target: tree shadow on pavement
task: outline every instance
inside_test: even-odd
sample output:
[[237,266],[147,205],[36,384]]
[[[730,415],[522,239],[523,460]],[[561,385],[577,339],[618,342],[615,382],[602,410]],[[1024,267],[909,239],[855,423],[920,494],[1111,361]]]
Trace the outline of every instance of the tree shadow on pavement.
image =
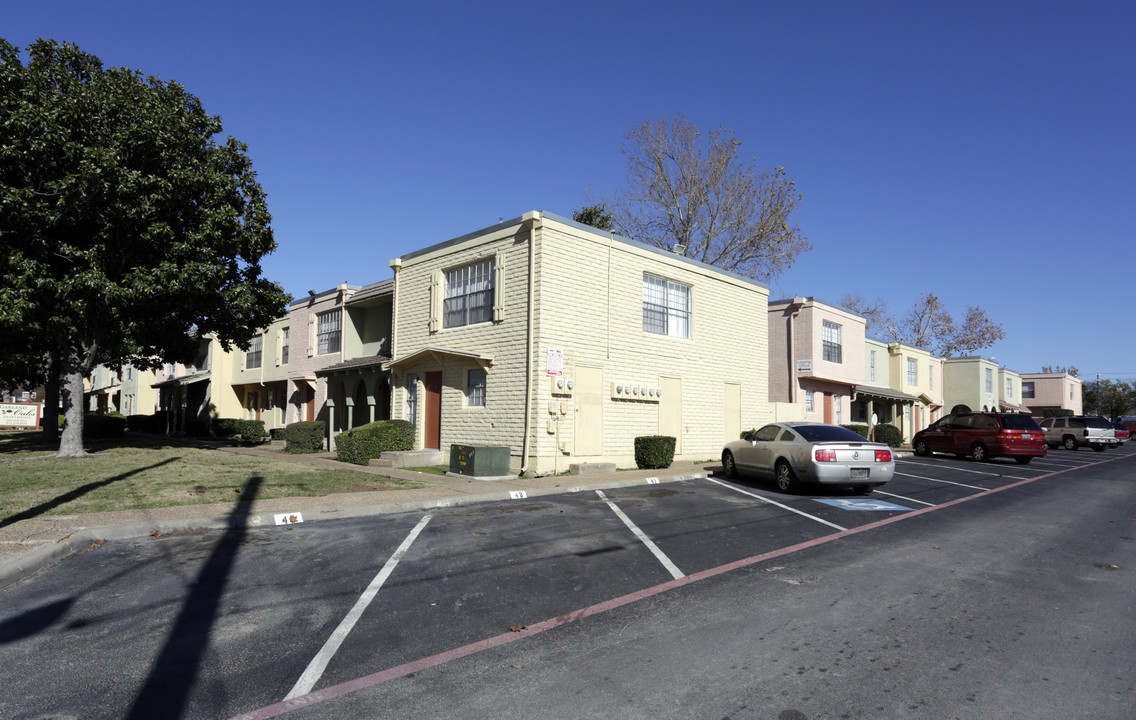
[[230,528],[219,540],[193,583],[189,594],[145,683],[139,692],[128,715],[129,720],[173,719],[181,716],[195,682],[202,657],[205,652],[229,575],[247,533],[247,522],[253,502],[264,479],[255,475],[247,482],[239,500],[229,519]]
[[149,466],[138,468],[101,481],[89,483],[74,489],[45,502],[6,518],[0,521],[0,529],[21,521],[39,516],[95,490],[109,485],[145,471],[157,468],[181,459],[175,456]]

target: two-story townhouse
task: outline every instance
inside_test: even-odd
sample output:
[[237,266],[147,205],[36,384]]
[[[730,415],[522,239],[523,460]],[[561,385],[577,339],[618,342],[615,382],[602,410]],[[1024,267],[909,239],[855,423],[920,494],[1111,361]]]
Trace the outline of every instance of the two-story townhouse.
[[334,435],[343,430],[391,417],[391,372],[383,366],[390,360],[394,279],[392,278],[361,287],[343,303],[344,320],[342,337],[344,360],[317,370],[315,375],[325,383],[329,418],[329,447],[334,447]]
[[1005,382],[1008,375],[1003,375],[996,360],[979,356],[948,358],[943,361],[943,381],[944,385],[943,404],[951,413],[974,411],[1001,411],[1004,407],[1017,412],[1018,408],[1004,405],[1003,401],[1006,391]]
[[88,412],[106,413],[111,412],[119,412],[121,401],[121,377],[119,371],[106,365],[97,365],[85,380],[85,392],[87,403],[86,408]]
[[228,355],[232,368],[232,378],[229,390],[232,394],[226,405],[234,403],[243,409],[242,413],[232,416],[264,421],[266,429],[281,428],[287,423],[287,399],[290,350],[290,317],[286,314],[252,338],[248,349],[243,351],[235,347]]
[[128,364],[123,366],[121,373],[121,395],[120,412],[125,416],[138,415],[151,415],[159,408],[159,393],[153,386],[156,381],[155,371],[144,368],[140,368]]
[[753,309],[766,307],[769,292],[765,284],[554,215],[535,212],[393,259],[391,360],[382,366],[393,373],[392,415],[416,423],[416,447],[447,452],[452,443],[509,447],[512,471],[545,474],[567,470],[570,463],[634,464],[634,437],[661,434],[676,437],[676,458],[701,460],[718,456],[724,441],[769,419],[767,319]]
[[1032,410],[1022,402],[1022,383],[1021,376],[1018,372],[1005,368],[1000,367],[998,373],[999,407],[1001,411],[1008,412],[1030,414]]
[[293,301],[289,307],[289,321],[284,341],[288,347],[288,366],[286,392],[287,402],[286,423],[321,419],[327,423],[329,431],[335,426],[342,426],[342,422],[337,423],[335,417],[329,417],[327,385],[326,379],[317,376],[318,371],[344,361],[343,331],[345,318],[344,304],[361,287],[344,283],[332,289],[319,293],[309,290],[307,297]]
[[212,419],[220,417],[242,417],[244,411],[233,388],[233,361],[216,337],[206,336],[199,339],[199,351],[190,363],[167,363],[156,372],[153,387],[159,391],[159,410],[168,413],[167,432],[174,433],[205,431]]
[[783,405],[796,406],[799,419],[838,424],[850,424],[852,399],[857,387],[863,384],[866,322],[862,316],[812,297],[796,297],[768,302],[769,359],[769,399],[778,406],[778,419],[793,419],[793,410],[786,411]]
[[1040,418],[1048,411],[1066,410],[1069,415],[1083,415],[1082,380],[1067,373],[1021,373],[1021,401],[1030,411],[1033,416]]
[[857,387],[853,409],[854,422],[870,423],[873,414],[879,423],[891,424],[897,427],[905,440],[941,416],[943,404],[942,360],[935,357],[927,350],[904,344],[867,338],[865,342],[865,384]]

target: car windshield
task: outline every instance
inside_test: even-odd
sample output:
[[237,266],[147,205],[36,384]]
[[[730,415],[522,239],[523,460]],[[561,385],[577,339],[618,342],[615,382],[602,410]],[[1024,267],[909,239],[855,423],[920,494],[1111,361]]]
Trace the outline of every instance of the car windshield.
[[1027,415],[1012,414],[1002,415],[1003,426],[1007,429],[1024,430],[1041,430],[1041,428],[1033,418]]
[[865,438],[853,431],[838,426],[822,425],[805,425],[803,426],[796,426],[792,429],[802,436],[806,441],[815,442],[843,441],[848,442],[866,442]]

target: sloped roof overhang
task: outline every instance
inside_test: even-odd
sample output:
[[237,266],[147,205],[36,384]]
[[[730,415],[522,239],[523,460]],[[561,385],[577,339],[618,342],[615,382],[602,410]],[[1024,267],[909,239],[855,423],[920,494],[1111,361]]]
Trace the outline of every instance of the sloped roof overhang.
[[404,370],[427,365],[442,365],[448,362],[459,361],[477,364],[486,369],[493,364],[493,356],[485,354],[437,347],[426,347],[390,361],[383,364],[383,369],[398,370]]

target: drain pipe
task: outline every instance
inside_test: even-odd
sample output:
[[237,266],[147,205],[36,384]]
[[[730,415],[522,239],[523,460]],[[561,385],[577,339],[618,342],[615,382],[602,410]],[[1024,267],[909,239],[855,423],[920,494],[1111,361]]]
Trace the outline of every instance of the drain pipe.
[[789,326],[787,335],[788,345],[789,376],[791,380],[789,384],[789,404],[796,404],[799,396],[799,381],[797,377],[795,350],[795,325],[794,321],[799,315],[804,303],[804,298],[794,297],[790,302]]
[[532,410],[534,398],[533,358],[534,354],[534,307],[535,285],[534,280],[535,270],[536,234],[542,223],[541,211],[531,211],[522,215],[522,222],[529,230],[528,294],[526,344],[526,379],[525,416],[522,440],[521,465],[519,475],[524,476],[529,469],[529,455],[531,450],[530,435],[532,431]]

